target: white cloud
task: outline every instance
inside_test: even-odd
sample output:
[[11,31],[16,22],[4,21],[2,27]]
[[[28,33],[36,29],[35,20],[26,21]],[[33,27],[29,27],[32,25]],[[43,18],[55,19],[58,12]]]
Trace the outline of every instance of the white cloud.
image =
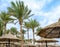
[[21,0],[24,1],[25,4],[29,6],[28,7],[32,10],[32,13],[36,14],[37,16],[38,14],[44,6],[53,1],[51,0],[38,0],[40,1],[36,0]]
[[[32,13],[36,14],[37,15],[46,4],[50,3],[52,0],[21,0],[24,1],[25,4],[28,5],[29,8],[32,10]],[[0,7],[8,6],[8,4],[7,3],[4,3]],[[8,0],[6,0],[7,2],[10,3],[11,1],[14,1],[15,2],[16,0],[10,0],[8,1]],[[3,0],[4,1],[4,0]],[[18,0],[17,0],[18,1]],[[5,5],[6,4],[6,5]]]
[[[44,22],[43,23],[46,22],[48,20],[48,21],[46,25],[49,25],[49,24],[56,22],[60,18],[60,6],[57,6],[50,11],[48,12],[43,12],[40,15],[45,16],[45,17],[48,18],[44,20]],[[44,24],[45,25],[45,24]]]
[[[54,8],[52,8],[52,10],[48,12],[43,12],[41,9],[45,6],[53,1],[54,0],[38,0],[40,1],[36,0],[21,0],[24,1],[25,4],[28,5],[29,8],[32,9],[32,13],[36,15],[44,16],[45,18],[45,20],[42,22],[40,23],[44,23],[48,20],[47,24],[46,25],[50,24],[51,23],[55,22],[56,20],[57,19],[60,17],[59,14],[60,16],[60,6],[58,6]],[[3,3],[0,7],[1,11],[3,7],[7,7],[8,6],[7,3]],[[12,1],[16,2],[15,1],[17,0],[8,0],[10,1],[6,0],[7,1],[10,3]],[[5,0],[1,0],[3,1]],[[46,19],[46,18],[47,18],[48,19]],[[54,21],[54,20],[55,20],[55,21]]]

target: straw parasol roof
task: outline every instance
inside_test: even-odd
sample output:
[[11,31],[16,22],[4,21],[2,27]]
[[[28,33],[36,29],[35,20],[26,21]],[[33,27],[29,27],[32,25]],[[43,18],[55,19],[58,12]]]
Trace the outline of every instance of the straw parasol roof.
[[24,44],[24,46],[35,46],[35,44],[30,43],[28,44]]
[[36,42],[42,43],[45,42],[46,43],[46,47],[48,47],[47,43],[50,42],[48,43],[53,42],[59,42],[57,40],[53,39],[41,38],[40,40],[36,40]]
[[35,42],[42,43],[47,41],[48,42],[59,42],[55,39],[52,39],[42,38],[40,39],[35,41]]
[[[36,45],[28,42],[27,44],[22,44],[25,46],[34,46]],[[13,43],[16,45],[19,45],[20,47],[21,44],[17,42]]]
[[36,34],[42,37],[49,38],[60,38],[60,20],[59,18],[58,22],[52,23],[54,24],[49,25],[42,29],[41,30],[41,31]]
[[6,34],[5,34],[0,37],[0,41],[2,41],[10,39],[12,41],[20,41],[20,39],[10,33]]

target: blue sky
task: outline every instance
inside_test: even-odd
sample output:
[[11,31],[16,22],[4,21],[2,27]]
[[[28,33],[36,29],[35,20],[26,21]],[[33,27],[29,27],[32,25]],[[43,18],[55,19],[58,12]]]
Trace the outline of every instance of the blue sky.
[[[21,0],[24,1],[25,5],[28,5],[29,9],[31,9],[33,14],[35,15],[31,18],[35,19],[40,23],[41,27],[44,27],[55,22],[57,22],[60,17],[60,0]],[[13,1],[15,2],[17,0],[0,0],[0,12],[4,10],[5,11],[7,11],[7,8],[6,7],[10,6],[10,2]],[[7,28],[11,27],[10,28],[13,26],[17,28],[19,31],[19,24],[17,23],[16,25],[12,24],[8,24],[7,27]],[[30,33],[32,33],[31,31]],[[31,36],[33,35],[29,35]],[[32,38],[33,37],[31,37],[31,38]]]

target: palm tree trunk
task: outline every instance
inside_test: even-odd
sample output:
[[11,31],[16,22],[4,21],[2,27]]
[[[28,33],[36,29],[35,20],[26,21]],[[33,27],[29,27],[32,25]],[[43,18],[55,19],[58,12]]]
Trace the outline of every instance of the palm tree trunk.
[[23,35],[23,41],[24,39],[24,33]]
[[27,37],[29,41],[29,29],[27,29]]
[[22,28],[22,24],[20,24],[20,28],[21,36],[21,47],[23,47],[23,37]]
[[34,28],[33,30],[33,44],[35,44],[35,40],[34,33]]
[[6,22],[4,25],[4,34],[6,34]]

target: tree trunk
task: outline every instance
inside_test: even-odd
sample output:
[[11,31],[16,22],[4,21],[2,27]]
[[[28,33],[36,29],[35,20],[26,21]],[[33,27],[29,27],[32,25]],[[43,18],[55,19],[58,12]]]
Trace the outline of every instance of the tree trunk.
[[22,28],[22,24],[20,24],[20,26],[21,38],[20,37],[21,41],[21,47],[23,47],[23,37]]
[[23,43],[24,41],[25,36],[24,38],[24,32],[23,35]]
[[27,29],[27,36],[29,42],[29,29]]
[[33,30],[33,44],[35,44],[35,40],[34,33],[34,28]]
[[4,25],[4,34],[6,34],[6,22]]

